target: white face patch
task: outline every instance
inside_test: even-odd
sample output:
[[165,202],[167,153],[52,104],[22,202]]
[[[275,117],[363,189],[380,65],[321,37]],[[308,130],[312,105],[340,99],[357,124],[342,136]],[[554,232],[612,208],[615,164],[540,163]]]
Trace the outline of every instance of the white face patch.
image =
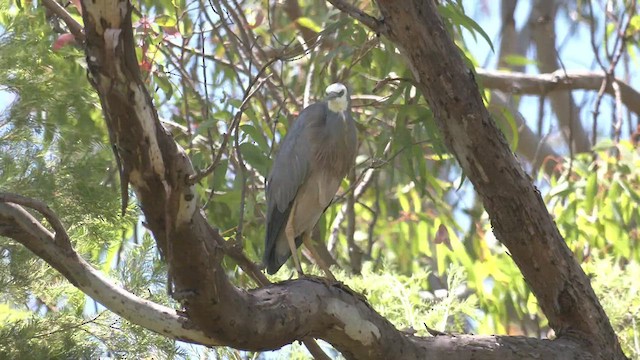
[[326,94],[329,95],[342,92],[342,94],[338,97],[328,100],[328,106],[330,110],[334,112],[341,113],[347,110],[348,102],[347,95],[348,97],[348,92],[346,86],[340,83],[335,83],[328,86],[326,90]]

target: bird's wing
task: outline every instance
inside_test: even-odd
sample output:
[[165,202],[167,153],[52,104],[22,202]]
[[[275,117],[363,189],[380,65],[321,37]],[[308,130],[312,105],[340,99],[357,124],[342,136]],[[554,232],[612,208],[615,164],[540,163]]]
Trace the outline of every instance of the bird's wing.
[[[323,125],[326,118],[326,105],[322,103],[316,103],[304,109],[297,118],[281,143],[280,149],[274,161],[271,173],[266,186],[267,208],[267,229],[266,233],[264,261],[269,270],[275,268],[274,273],[286,260],[289,256],[285,254],[276,254],[276,243],[285,226],[291,210],[291,206],[300,186],[306,181],[313,158],[313,140],[314,128]],[[288,252],[288,247],[281,247]]]

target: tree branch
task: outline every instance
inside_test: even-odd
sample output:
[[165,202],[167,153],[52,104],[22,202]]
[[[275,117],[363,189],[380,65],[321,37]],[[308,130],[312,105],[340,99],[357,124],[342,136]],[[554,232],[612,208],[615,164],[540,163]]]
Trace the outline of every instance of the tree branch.
[[[531,94],[544,95],[559,91],[586,90],[598,91],[607,75],[603,72],[581,71],[576,71],[566,72],[562,70],[558,70],[552,73],[544,74],[529,74],[501,71],[495,71],[480,69],[476,69],[480,83],[486,88],[500,90],[508,93],[519,94]],[[640,115],[640,93],[630,86],[619,79],[612,79],[612,82],[605,88],[605,92],[615,98],[615,91],[611,83],[616,82],[620,88],[621,102],[636,114]]]

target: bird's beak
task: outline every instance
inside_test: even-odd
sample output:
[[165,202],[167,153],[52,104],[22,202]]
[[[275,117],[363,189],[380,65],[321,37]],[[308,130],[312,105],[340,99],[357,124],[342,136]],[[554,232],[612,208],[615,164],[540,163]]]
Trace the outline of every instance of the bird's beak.
[[327,93],[327,100],[335,99],[336,98],[340,97],[340,93],[338,92],[331,92]]

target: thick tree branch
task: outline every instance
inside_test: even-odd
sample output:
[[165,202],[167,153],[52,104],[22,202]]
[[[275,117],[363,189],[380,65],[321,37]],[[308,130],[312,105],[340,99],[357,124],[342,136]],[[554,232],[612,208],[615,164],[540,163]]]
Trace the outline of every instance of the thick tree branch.
[[[285,282],[253,291],[252,295],[273,308],[287,307],[286,311],[270,312],[272,324],[277,328],[290,321],[297,327],[305,321],[310,321],[311,328],[326,327],[328,318],[335,324],[327,331],[335,337],[333,343],[349,358],[372,359],[415,359],[420,358],[457,359],[459,354],[473,353],[480,359],[516,359],[533,354],[542,354],[545,359],[561,359],[567,356],[591,359],[589,355],[582,352],[575,343],[511,337],[489,336],[478,337],[466,336],[440,336],[432,338],[419,338],[400,333],[389,323],[366,304],[341,286],[327,286],[326,282],[309,279]],[[18,241],[56,269],[74,285],[110,310],[131,322],[168,337],[211,346],[220,345],[219,341],[196,329],[193,322],[171,309],[140,298],[115,285],[101,275],[74,252],[70,252],[54,242],[53,236],[41,223],[19,205],[3,202],[0,205],[0,234]],[[248,347],[253,348],[261,335],[253,328],[246,333]],[[383,341],[390,344],[399,340],[394,349],[370,342]],[[359,347],[351,347],[353,338],[364,343]],[[229,326],[220,320],[218,326],[223,328]],[[291,306],[303,306],[291,313]],[[374,353],[387,348],[394,351]],[[247,304],[237,304],[240,310]],[[368,342],[370,349],[366,348]]]
[[[552,73],[544,74],[530,74],[502,71],[495,71],[480,69],[476,69],[479,80],[485,88],[501,90],[508,93],[519,94],[529,94],[546,95],[555,92],[562,91],[585,90],[598,91],[607,75],[602,72],[580,71],[574,71],[566,72],[562,70],[558,70]],[[615,98],[615,93],[612,83],[614,82],[618,84],[620,88],[621,101],[630,110],[640,116],[640,93],[630,86],[619,79],[612,79],[612,82],[605,88],[605,92]]]
[[496,237],[507,247],[535,295],[551,326],[561,338],[581,339],[594,356],[601,359],[625,359],[610,323],[591,287],[588,278],[574,258],[555,225],[538,191],[512,154],[503,136],[493,121],[484,105],[476,84],[473,72],[467,68],[456,46],[450,38],[433,2],[416,0],[378,0],[378,6],[388,28],[388,36],[404,55],[421,91],[429,103],[448,146],[479,194],[490,217]]

